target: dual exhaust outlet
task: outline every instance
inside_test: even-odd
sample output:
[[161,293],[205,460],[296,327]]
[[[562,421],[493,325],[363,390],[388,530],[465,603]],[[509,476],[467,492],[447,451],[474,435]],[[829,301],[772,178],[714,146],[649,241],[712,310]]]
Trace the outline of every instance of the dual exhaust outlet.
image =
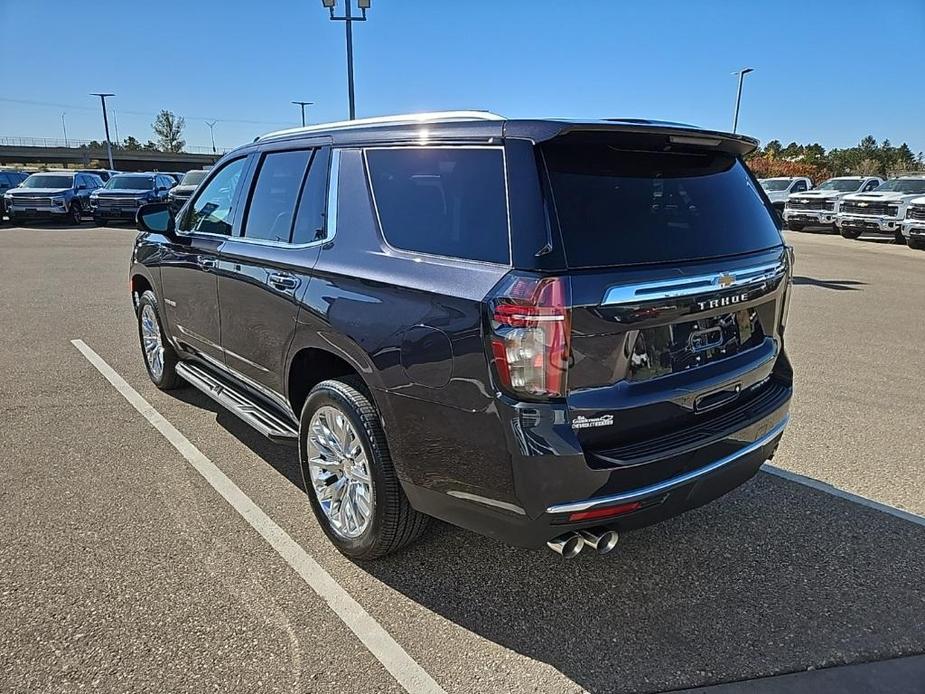
[[567,533],[547,542],[547,546],[552,550],[567,559],[574,558],[587,546],[597,550],[600,555],[606,555],[615,548],[619,540],[617,531],[603,528],[574,531]]

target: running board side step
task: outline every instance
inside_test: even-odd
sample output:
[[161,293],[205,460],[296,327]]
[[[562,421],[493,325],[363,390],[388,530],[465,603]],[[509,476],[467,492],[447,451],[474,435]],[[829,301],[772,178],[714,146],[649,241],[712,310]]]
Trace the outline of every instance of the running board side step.
[[272,441],[296,446],[298,439],[298,429],[261,404],[256,399],[200,366],[189,362],[179,362],[176,366],[176,373],[190,384],[221,405]]

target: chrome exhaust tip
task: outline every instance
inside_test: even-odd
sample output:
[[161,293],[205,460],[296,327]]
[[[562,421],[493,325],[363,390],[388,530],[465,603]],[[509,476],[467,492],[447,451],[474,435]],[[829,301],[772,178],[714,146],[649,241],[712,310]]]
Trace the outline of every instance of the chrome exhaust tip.
[[580,553],[584,546],[585,542],[581,534],[574,532],[569,532],[554,539],[547,542],[547,546],[552,550],[567,559],[574,558]]
[[605,555],[612,551],[617,545],[620,537],[616,531],[607,529],[597,530],[593,529],[591,530],[581,530],[579,533],[584,543],[596,549],[600,555]]

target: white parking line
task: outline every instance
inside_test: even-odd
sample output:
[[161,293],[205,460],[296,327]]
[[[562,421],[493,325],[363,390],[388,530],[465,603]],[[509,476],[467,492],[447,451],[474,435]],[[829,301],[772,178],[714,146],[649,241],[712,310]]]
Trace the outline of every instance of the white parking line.
[[816,479],[788,471],[773,465],[765,464],[761,469],[768,473],[814,489],[899,518],[903,520],[925,526],[925,517],[879,502],[857,495]]
[[420,693],[447,694],[434,680],[346,590],[297,543],[265,513],[214,464],[179,431],[157,411],[94,351],[80,339],[70,341],[86,358],[143,417],[169,441],[218,493],[253,527],[325,602],[407,692]]

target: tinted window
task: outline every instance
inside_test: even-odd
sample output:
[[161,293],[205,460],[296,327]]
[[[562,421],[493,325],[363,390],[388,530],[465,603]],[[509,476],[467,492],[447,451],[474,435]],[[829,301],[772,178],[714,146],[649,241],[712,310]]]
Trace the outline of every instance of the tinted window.
[[403,148],[399,149],[370,149],[366,153],[375,201],[384,237],[391,246],[412,251],[507,264],[509,260],[509,242],[503,156],[498,148]]
[[4,187],[8,187],[12,184],[9,177],[5,173],[0,173],[0,186]]
[[743,165],[733,156],[719,152],[667,152],[622,150],[598,144],[551,144],[543,147],[568,263],[573,267],[672,262],[737,254],[775,246],[782,242],[775,222],[753,185]]
[[295,224],[292,236],[292,244],[302,244],[323,239],[325,231],[325,223],[324,219],[328,170],[329,148],[316,150],[312,159],[308,175],[299,200]]
[[807,190],[806,182],[802,181],[798,181],[794,183],[793,192],[803,192]]
[[244,237],[251,239],[258,239],[279,242],[289,242],[296,202],[311,154],[310,149],[301,151],[279,152],[265,155],[260,166],[250,201],[245,224]]
[[202,188],[192,204],[187,208],[187,212],[178,228],[184,231],[196,231],[207,233],[230,235],[233,218],[233,206],[235,195],[240,178],[244,170],[245,157],[228,163]]
[[208,172],[203,170],[197,170],[186,173],[182,180],[181,185],[188,186],[197,185],[202,182]]

